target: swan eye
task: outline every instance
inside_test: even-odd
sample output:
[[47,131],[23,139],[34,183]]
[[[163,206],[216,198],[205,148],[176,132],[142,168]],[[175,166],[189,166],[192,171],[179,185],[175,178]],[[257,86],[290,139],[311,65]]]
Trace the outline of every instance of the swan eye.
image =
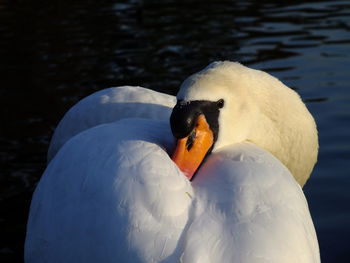
[[221,99],[216,102],[216,103],[218,107],[219,108],[223,108],[224,104],[224,100],[222,99]]
[[192,148],[194,141],[194,140],[196,136],[196,129],[193,129],[191,133],[188,137],[187,141],[186,142],[186,147],[188,151]]

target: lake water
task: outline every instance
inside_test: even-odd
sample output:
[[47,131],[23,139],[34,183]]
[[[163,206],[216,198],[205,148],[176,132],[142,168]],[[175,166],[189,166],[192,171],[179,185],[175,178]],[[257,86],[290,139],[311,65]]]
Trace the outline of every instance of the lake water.
[[1,71],[0,102],[1,107],[0,152],[1,169],[0,180],[0,228],[0,262],[21,262],[28,209],[32,192],[45,167],[47,147],[54,128],[65,112],[81,98],[95,91],[112,86],[127,85],[139,85],[175,95],[182,80],[214,60],[230,60],[239,61],[248,66],[266,71],[277,77],[300,94],[317,121],[320,141],[319,160],[309,181],[304,189],[318,235],[323,263],[350,262],[350,169],[346,168],[350,160],[350,1],[217,1],[213,3],[206,1],[90,1],[10,1],[3,1],[0,5],[0,67]]

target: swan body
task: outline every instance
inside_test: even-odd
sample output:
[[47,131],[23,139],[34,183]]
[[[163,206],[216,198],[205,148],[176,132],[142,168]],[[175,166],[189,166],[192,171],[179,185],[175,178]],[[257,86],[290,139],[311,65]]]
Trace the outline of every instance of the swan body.
[[32,203],[26,243],[26,262],[180,262],[279,262],[317,262],[317,240],[306,202],[301,189],[286,168],[268,152],[248,143],[225,147],[221,151],[212,154],[201,168],[192,184],[182,174],[166,153],[174,147],[169,127],[166,122],[137,119],[128,119],[113,123],[101,125],[79,134],[66,143],[50,163],[37,188]]
[[[293,169],[283,164],[282,149],[276,155],[272,149],[247,138],[258,138],[238,130],[253,126],[244,117],[259,121],[263,115],[268,119],[270,115],[260,113],[261,108],[248,99],[247,103],[240,104],[240,93],[245,94],[248,84],[236,77],[223,82],[227,84],[235,79],[237,90],[232,92],[219,81],[226,78],[226,70],[218,68],[231,66],[247,76],[247,83],[252,76],[261,77],[272,84],[281,85],[278,81],[257,71],[245,72],[241,65],[229,62],[211,65],[201,72],[185,81],[176,99],[186,102],[193,100],[208,100],[215,101],[224,98],[225,104],[219,115],[219,135],[212,152],[201,166],[192,182],[186,178],[169,156],[175,146],[169,123],[170,109],[176,102],[175,98],[149,92],[158,98],[159,107],[154,108],[155,100],[147,101],[147,96],[137,96],[139,88],[128,87],[103,91],[116,96],[121,92],[119,99],[106,108],[101,105],[100,95],[92,95],[92,100],[79,105],[60,122],[61,127],[78,126],[66,132],[62,127],[60,133],[66,137],[61,141],[58,135],[52,139],[59,142],[33,196],[28,223],[25,247],[25,262],[248,262],[320,262],[317,239],[307,203],[300,186],[301,182],[291,173]],[[130,112],[120,104],[121,110],[114,110],[122,101],[129,88],[133,95],[133,101],[143,110]],[[234,130],[228,114],[229,109],[237,109],[242,115],[232,112],[240,121]],[[267,138],[276,131],[267,131],[267,121],[260,125]],[[226,129],[232,129],[232,143],[227,143]],[[314,122],[311,116],[311,131],[317,139]],[[282,127],[289,119],[273,121]],[[103,120],[105,108],[111,117]],[[288,145],[280,140],[275,141],[281,147]],[[87,117],[83,110],[94,109]],[[146,107],[152,107],[155,115],[150,114]],[[291,100],[299,98],[291,91]],[[148,90],[140,89],[140,94],[147,94]],[[285,150],[289,157],[293,155],[293,151]],[[91,120],[86,127],[85,117]],[[305,113],[302,105],[300,112]],[[215,77],[222,74],[222,78]]]

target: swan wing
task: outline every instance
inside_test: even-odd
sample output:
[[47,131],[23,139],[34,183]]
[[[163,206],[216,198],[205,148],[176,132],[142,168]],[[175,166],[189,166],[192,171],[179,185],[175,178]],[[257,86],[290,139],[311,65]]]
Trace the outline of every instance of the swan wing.
[[140,87],[128,86],[122,86],[105,89],[94,93],[81,100],[67,112],[58,125],[51,140],[48,152],[48,162],[53,158],[64,143],[72,137],[82,131],[104,123],[114,122],[121,119],[138,117],[139,118],[145,118],[163,120],[168,120],[172,109],[176,102],[176,97]]
[[319,250],[316,234],[305,197],[300,187],[285,166],[268,152],[250,143],[242,143],[227,147],[211,155],[201,168],[197,176],[192,183],[194,189],[196,210],[193,221],[186,234],[186,241],[183,258],[183,262],[270,262],[320,262]]
[[49,164],[34,193],[28,222],[25,252],[26,262],[159,262],[179,257],[179,240],[187,224],[193,193],[191,184],[181,173],[166,152],[173,143],[168,122],[143,119],[125,119],[115,123],[103,124],[80,133],[67,142]]

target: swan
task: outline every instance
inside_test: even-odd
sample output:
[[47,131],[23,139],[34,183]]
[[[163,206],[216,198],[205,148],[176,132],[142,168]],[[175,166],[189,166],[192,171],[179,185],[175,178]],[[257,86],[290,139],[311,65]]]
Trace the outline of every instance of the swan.
[[[298,95],[275,78],[264,72],[248,68],[238,63],[225,61],[213,63],[184,81],[176,97],[166,96],[137,87],[112,88],[92,95],[72,108],[62,120],[51,142],[48,166],[33,195],[28,222],[25,246],[25,262],[272,262],[320,262],[317,238],[306,200],[301,189],[309,177],[317,157],[318,146],[315,122]],[[136,103],[131,112],[122,101]],[[88,117],[84,111],[90,109]],[[133,98],[127,97],[131,91]],[[160,99],[147,99],[154,96]]]

